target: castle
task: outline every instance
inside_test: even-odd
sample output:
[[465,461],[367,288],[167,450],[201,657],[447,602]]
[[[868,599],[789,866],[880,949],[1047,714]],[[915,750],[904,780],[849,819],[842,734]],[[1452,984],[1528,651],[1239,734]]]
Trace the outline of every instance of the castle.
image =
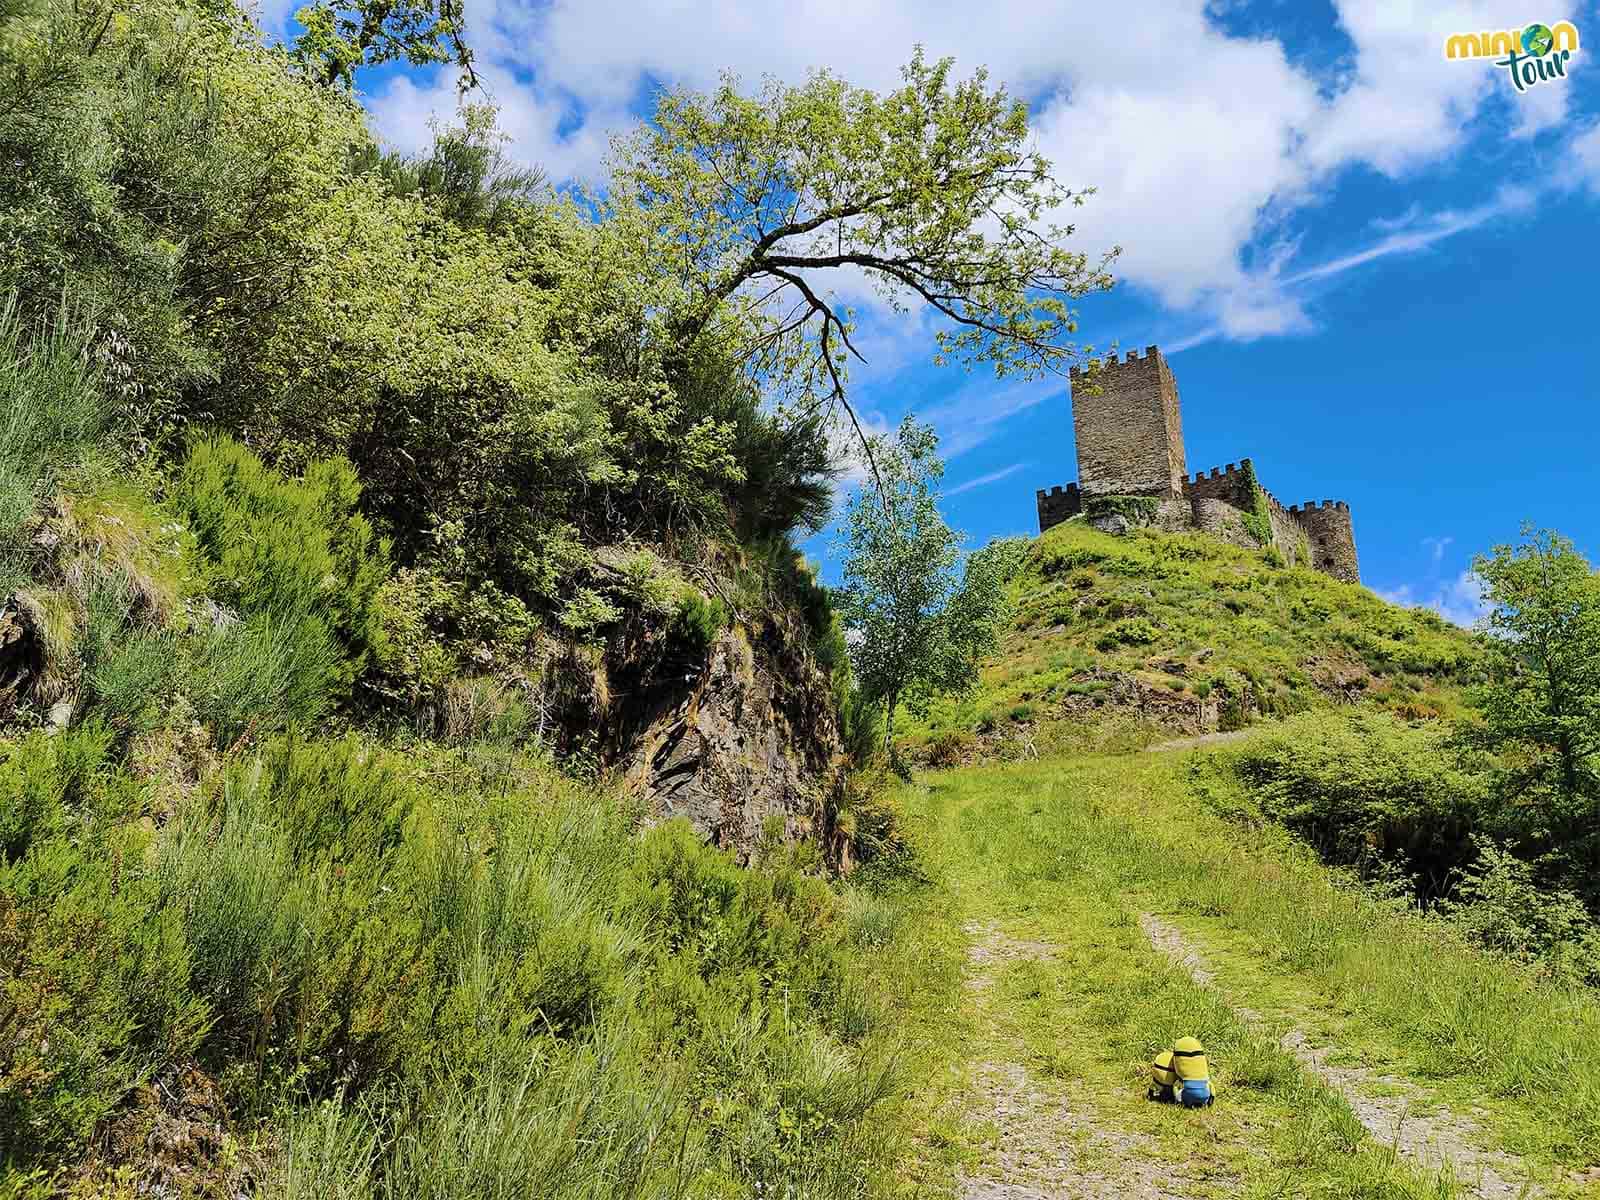
[[1071,368],[1073,417],[1077,448],[1078,482],[1036,493],[1040,532],[1082,513],[1099,527],[1120,530],[1133,523],[1147,523],[1166,530],[1198,529],[1243,545],[1274,545],[1290,564],[1307,565],[1347,582],[1360,582],[1350,511],[1346,502],[1327,500],[1285,507],[1259,485],[1250,459],[1188,476],[1176,378],[1156,346],[1149,346],[1142,358],[1130,350],[1120,363],[1115,355],[1086,369]]

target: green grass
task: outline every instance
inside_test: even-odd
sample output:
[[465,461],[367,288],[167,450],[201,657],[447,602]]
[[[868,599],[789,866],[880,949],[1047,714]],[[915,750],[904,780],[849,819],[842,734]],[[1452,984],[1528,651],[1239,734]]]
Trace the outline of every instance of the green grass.
[[[1039,747],[1097,749],[1109,743],[1088,730],[1133,720],[1155,727],[1194,717],[1203,698],[1217,704],[1223,727],[1362,696],[1409,717],[1461,714],[1464,688],[1480,677],[1480,655],[1472,638],[1429,612],[1390,605],[1365,589],[1307,569],[1286,569],[1259,551],[1242,549],[1201,534],[1165,534],[1143,529],[1118,538],[1070,521],[1039,536],[1011,589],[1015,618],[973,695],[935,702],[926,718],[904,721],[905,740],[916,747],[946,734],[993,734],[1018,704],[1034,704]],[[1154,692],[1167,702],[1142,711],[1137,696]],[[1124,684],[1115,696],[1105,695],[1115,679]]]
[[511,752],[415,746],[403,757],[370,742],[279,739],[225,764],[154,829],[146,784],[116,764],[110,732],[90,726],[0,747],[0,780],[24,801],[0,818],[0,1099],[0,1179],[34,1180],[38,1196],[64,1194],[75,1177],[102,1187],[150,1183],[162,1169],[147,1149],[170,1098],[196,1089],[229,1129],[182,1162],[181,1185],[195,1192],[234,1194],[253,1163],[265,1196],[495,1196],[594,1197],[858,1196],[889,1187],[914,1061],[885,1001],[927,956],[891,893],[830,885],[810,848],[775,846],[744,868],[678,823],[643,830],[625,799]]
[[[1004,969],[991,1001],[966,1012],[940,981],[948,1006],[928,1034],[948,1081],[926,1094],[929,1129],[945,1129],[944,1171],[984,1162],[986,1130],[959,1117],[974,1064],[1006,1054],[1111,1128],[1156,1139],[1160,1161],[1190,1161],[1205,1194],[1415,1196],[1456,1194],[1450,1180],[1422,1179],[1361,1130],[1346,1104],[1277,1048],[1274,1033],[1293,1024],[1357,1060],[1409,1073],[1459,1112],[1477,1104],[1487,1143],[1522,1155],[1531,1173],[1568,1195],[1557,1171],[1600,1163],[1600,1082],[1585,1066],[1600,1035],[1600,999],[1463,944],[1446,928],[1346,889],[1305,850],[1271,827],[1241,827],[1219,813],[1236,802],[1232,771],[1204,755],[1153,754],[1080,758],[932,773],[900,796],[942,886],[917,911],[947,941],[970,940],[972,928],[993,924],[1014,940],[1050,944],[1056,953],[1041,963],[1018,959]],[[1183,1032],[1198,1035],[1210,1048],[1220,1104],[1202,1115],[1177,1113],[1142,1100],[1149,1054]],[[1201,988],[1151,948],[1135,922],[1140,911],[1164,914],[1205,948],[1220,973],[1217,988]],[[1233,1013],[1240,1004],[1264,1014],[1268,1033],[1248,1028]]]

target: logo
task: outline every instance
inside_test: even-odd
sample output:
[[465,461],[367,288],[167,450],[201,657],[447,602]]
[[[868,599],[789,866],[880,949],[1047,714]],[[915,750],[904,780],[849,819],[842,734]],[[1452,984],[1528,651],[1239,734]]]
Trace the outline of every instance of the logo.
[[1506,69],[1516,90],[1520,93],[1537,84],[1566,77],[1568,60],[1580,47],[1578,30],[1572,22],[1562,21],[1552,26],[1541,23],[1532,23],[1521,29],[1502,32],[1456,33],[1445,38],[1444,53],[1446,60],[1490,58],[1495,66]]

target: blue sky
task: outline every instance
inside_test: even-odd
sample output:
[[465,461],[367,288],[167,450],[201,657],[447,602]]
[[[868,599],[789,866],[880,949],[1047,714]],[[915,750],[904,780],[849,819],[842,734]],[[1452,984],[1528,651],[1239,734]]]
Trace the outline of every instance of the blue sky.
[[[1135,5],[1042,0],[984,5],[918,0],[712,3],[467,0],[469,30],[516,153],[564,180],[602,180],[606,137],[636,120],[662,82],[709,86],[723,69],[795,80],[822,65],[863,86],[889,87],[917,42],[966,70],[982,65],[1031,105],[1037,144],[1066,185],[1099,189],[1075,220],[1074,244],[1092,252],[1120,243],[1119,287],[1082,305],[1082,339],[1098,348],[1162,345],[1180,379],[1190,471],[1252,457],[1263,482],[1285,503],[1336,497],[1351,503],[1364,581],[1382,594],[1472,619],[1471,555],[1515,536],[1524,518],[1561,530],[1599,558],[1600,339],[1594,335],[1600,247],[1600,75],[1587,61],[1600,47],[1600,6],[1588,0],[1556,12],[1522,0],[1257,0],[1143,0]],[[1033,491],[1076,476],[1065,381],[1021,383],[932,367],[931,325],[863,303],[860,314],[869,367],[856,373],[855,397],[877,427],[889,429],[909,410],[934,420],[948,453],[946,515],[975,539],[1036,531]],[[1445,33],[1573,21],[1584,39],[1566,78],[1520,93],[1489,63],[1444,60]],[[444,72],[387,71],[363,78],[364,98],[382,135],[402,149],[425,145],[428,116],[452,110],[454,81]],[[267,0],[263,23],[281,29],[290,0]]]

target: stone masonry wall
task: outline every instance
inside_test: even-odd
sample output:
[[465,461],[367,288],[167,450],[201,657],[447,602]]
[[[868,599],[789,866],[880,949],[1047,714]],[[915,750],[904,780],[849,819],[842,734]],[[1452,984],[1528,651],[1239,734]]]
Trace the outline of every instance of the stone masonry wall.
[[1097,371],[1071,370],[1073,415],[1079,468],[1078,483],[1084,495],[1147,495],[1169,500],[1183,495],[1186,466],[1176,379],[1156,347],[1150,346],[1142,359],[1130,350],[1120,364],[1112,355]]
[[1067,485],[1054,487],[1048,492],[1042,489],[1037,490],[1036,496],[1040,533],[1082,512],[1082,502],[1080,488],[1075,482]]
[[1349,582],[1360,583],[1358,561],[1348,505],[1342,501],[1324,500],[1320,506],[1314,501],[1302,506],[1292,506],[1288,511],[1306,535],[1314,568]]

